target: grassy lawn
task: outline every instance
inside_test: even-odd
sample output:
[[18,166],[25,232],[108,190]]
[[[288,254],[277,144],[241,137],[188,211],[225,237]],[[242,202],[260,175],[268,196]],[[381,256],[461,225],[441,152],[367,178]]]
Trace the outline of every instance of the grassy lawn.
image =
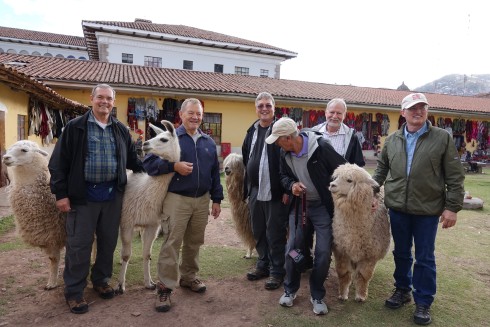
[[[488,326],[490,319],[487,302],[490,297],[490,216],[490,174],[466,175],[465,188],[473,196],[484,200],[486,207],[481,210],[464,210],[459,213],[457,225],[451,229],[438,231],[436,246],[436,259],[438,270],[438,288],[435,302],[432,307],[433,321],[432,326]],[[263,326],[300,327],[305,326],[413,326],[412,317],[414,306],[408,305],[396,311],[387,309],[383,305],[385,298],[389,296],[393,288],[392,275],[394,268],[391,252],[379,263],[374,277],[371,283],[368,301],[362,304],[354,302],[352,290],[350,298],[347,302],[327,301],[330,311],[326,317],[317,317],[303,314],[294,307],[289,309],[282,308],[277,303],[263,308],[260,314],[263,318]],[[205,279],[223,279],[243,275],[254,262],[240,259],[244,249],[227,248],[212,246],[204,246],[201,255],[201,268],[200,275]],[[133,241],[133,254],[127,276],[127,286],[140,285],[142,277],[141,243],[138,237]],[[13,218],[0,220],[0,235],[13,228]],[[18,244],[9,244],[1,244],[1,251],[7,251],[18,248]],[[157,257],[162,238],[158,238],[153,247],[153,257]],[[120,267],[116,262],[114,276],[118,274]],[[152,276],[156,276],[155,265],[152,265]],[[336,289],[328,288],[326,292],[337,293]],[[119,258],[120,245],[115,256]],[[226,200],[223,205],[228,206]]]

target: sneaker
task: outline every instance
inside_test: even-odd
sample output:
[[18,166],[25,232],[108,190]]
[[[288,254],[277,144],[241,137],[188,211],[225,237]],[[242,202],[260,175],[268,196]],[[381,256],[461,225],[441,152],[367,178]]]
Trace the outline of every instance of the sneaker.
[[265,289],[272,290],[274,290],[280,287],[283,281],[283,279],[282,277],[278,277],[270,276],[265,283]]
[[172,290],[168,288],[165,287],[165,285],[159,282],[156,287],[157,291],[157,296],[155,304],[155,307],[156,311],[161,312],[166,312],[170,310],[171,306],[171,302],[170,297]]
[[397,309],[401,307],[405,304],[410,302],[411,300],[411,291],[398,288],[396,288],[392,296],[386,300],[385,301],[385,306],[391,309]]
[[93,289],[98,293],[101,298],[106,299],[111,299],[114,297],[115,293],[113,288],[107,283],[102,283],[104,284],[97,285],[93,285]]
[[205,292],[207,286],[198,279],[195,279],[191,281],[182,280],[182,278],[179,283],[180,286],[182,287],[189,288],[193,291],[199,293]]
[[269,277],[269,271],[265,271],[257,268],[253,271],[247,273],[247,279],[251,281],[253,281],[261,279],[267,277]]
[[417,304],[416,303],[416,308],[413,316],[415,324],[422,325],[427,325],[431,323],[432,322],[430,313],[429,309],[430,307],[425,305]]
[[293,306],[293,302],[296,297],[296,293],[289,292],[285,291],[283,295],[281,297],[279,301],[279,304],[282,306],[287,307],[291,307]]
[[84,298],[82,298],[78,300],[74,299],[68,300],[66,301],[69,307],[71,312],[75,314],[82,314],[88,312],[88,305]]
[[329,312],[327,306],[322,299],[318,300],[311,298],[310,299],[311,304],[312,302],[313,308],[313,312],[318,315],[324,315]]

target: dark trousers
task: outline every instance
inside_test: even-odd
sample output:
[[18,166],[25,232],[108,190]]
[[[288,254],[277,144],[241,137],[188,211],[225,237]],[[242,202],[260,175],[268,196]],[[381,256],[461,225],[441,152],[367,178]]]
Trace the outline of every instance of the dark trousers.
[[113,266],[113,256],[117,243],[122,204],[122,192],[117,192],[114,200],[106,202],[89,202],[85,205],[71,205],[72,210],[67,214],[66,225],[67,238],[66,243],[65,266],[63,277],[65,285],[65,297],[67,300],[72,299],[78,299],[82,298],[84,289],[87,285],[87,278],[89,273],[92,247],[95,233],[97,240],[97,253],[95,262],[91,270],[91,280],[94,285],[98,285],[109,281],[112,276]]
[[[307,202],[307,212],[308,224],[311,224],[316,234],[316,242],[314,250],[314,261],[309,282],[311,297],[316,300],[320,300],[324,298],[326,291],[324,285],[325,280],[328,274],[331,258],[332,230],[332,220],[325,206],[318,200],[313,202]],[[293,261],[287,253],[298,245],[303,243],[302,237],[304,237],[301,222],[296,226],[295,220],[296,216],[295,210],[292,210],[289,216],[289,235],[286,252],[286,278],[284,282],[284,290],[290,293],[296,293],[300,286],[301,273],[296,268]]]
[[[395,271],[393,275],[395,280],[395,287],[408,290],[413,288],[414,301],[418,304],[430,306],[433,302],[436,291],[436,282],[435,241],[439,220],[439,216],[431,216],[413,215],[389,209],[392,235],[394,242],[394,248],[393,253],[395,265]],[[412,254],[412,246],[415,245],[415,263],[412,270],[413,259]]]
[[257,198],[258,187],[251,187],[248,204],[250,212],[252,230],[256,244],[256,248],[258,255],[258,260],[255,268],[265,271],[270,271],[270,275],[282,278],[285,274],[284,259],[286,241],[287,213],[287,208],[280,200],[262,201],[258,201]]

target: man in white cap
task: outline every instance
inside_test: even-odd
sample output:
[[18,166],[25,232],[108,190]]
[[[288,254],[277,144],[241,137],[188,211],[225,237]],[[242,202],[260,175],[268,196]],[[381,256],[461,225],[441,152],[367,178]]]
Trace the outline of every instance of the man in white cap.
[[[423,93],[413,93],[406,96],[401,103],[401,114],[406,120],[399,130],[388,136],[377,162],[377,167],[373,177],[381,185],[385,184],[385,203],[389,210],[394,247],[393,253],[395,265],[394,278],[395,291],[385,302],[386,307],[396,309],[411,301],[412,292],[416,306],[413,317],[415,324],[426,325],[431,323],[430,307],[434,299],[436,287],[435,240],[439,221],[443,229],[456,225],[457,212],[462,209],[464,194],[464,173],[455,144],[449,133],[442,129],[435,127],[427,120],[429,103]],[[415,263],[413,266],[412,248],[415,244]],[[386,179],[389,173],[390,178]]]
[[[328,141],[323,138],[321,134],[309,131],[299,133],[296,123],[292,119],[284,117],[276,122],[273,126],[271,135],[266,138],[266,143],[270,144],[274,143],[281,147],[281,183],[283,188],[294,195],[289,216],[289,236],[286,249],[287,257],[285,265],[286,269],[286,277],[284,281],[284,293],[279,300],[280,306],[291,307],[299,289],[302,267],[296,264],[294,258],[299,259],[298,253],[304,252],[303,229],[305,224],[311,224],[316,233],[316,239],[313,268],[310,277],[310,300],[313,306],[313,312],[318,315],[326,314],[328,310],[323,299],[326,293],[324,283],[330,265],[332,233],[333,202],[328,186],[334,170],[340,165],[346,162],[344,158],[338,154]],[[306,221],[300,218],[306,216]]]

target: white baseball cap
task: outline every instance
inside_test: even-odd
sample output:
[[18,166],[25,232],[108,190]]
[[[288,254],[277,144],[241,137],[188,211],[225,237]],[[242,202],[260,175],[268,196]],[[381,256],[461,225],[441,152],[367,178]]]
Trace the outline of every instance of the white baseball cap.
[[276,121],[273,126],[271,135],[266,138],[265,142],[269,144],[273,144],[279,137],[284,136],[288,136],[292,134],[296,131],[298,130],[297,127],[296,122],[290,118],[286,117],[283,117]]
[[402,109],[406,109],[411,107],[419,103],[424,103],[428,105],[430,105],[429,104],[424,94],[420,93],[413,93],[408,95],[403,99],[401,103],[401,107]]

